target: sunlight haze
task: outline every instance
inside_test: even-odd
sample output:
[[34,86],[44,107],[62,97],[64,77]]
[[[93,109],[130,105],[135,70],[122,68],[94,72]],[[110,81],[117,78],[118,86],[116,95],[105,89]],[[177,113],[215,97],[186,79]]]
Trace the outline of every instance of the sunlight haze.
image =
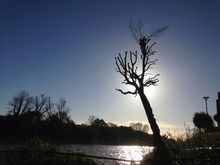
[[160,59],[150,71],[153,74],[160,74],[158,86],[145,89],[157,120],[161,128],[161,132],[184,129],[184,123],[192,123],[192,118],[195,112],[205,111],[205,104],[203,96],[209,96],[208,105],[210,116],[216,115],[216,104],[217,94],[220,90],[220,64],[219,44],[220,32],[220,2],[216,0],[210,1],[183,0],[179,1],[170,0],[166,1],[161,0],[153,1],[140,0],[136,1],[130,0],[110,0],[106,1],[96,0],[92,1],[80,0],[73,1],[47,0],[30,1],[25,0],[21,3],[15,0],[2,0],[0,4],[0,18],[1,22],[0,33],[0,115],[8,113],[8,103],[15,94],[22,90],[27,90],[32,96],[43,94],[52,97],[54,101],[64,97],[67,101],[71,117],[75,123],[85,123],[90,115],[94,115],[108,122],[125,125],[130,121],[136,121],[147,122],[147,118],[139,96],[123,95],[114,89],[132,89],[121,84],[123,78],[116,71],[115,58],[120,52],[123,56],[125,51],[140,51],[137,43],[130,33],[128,26],[130,21],[141,19],[144,24],[144,29],[148,32],[157,27],[168,25],[168,30],[154,40],[156,44],[153,49],[157,52],[154,58]]

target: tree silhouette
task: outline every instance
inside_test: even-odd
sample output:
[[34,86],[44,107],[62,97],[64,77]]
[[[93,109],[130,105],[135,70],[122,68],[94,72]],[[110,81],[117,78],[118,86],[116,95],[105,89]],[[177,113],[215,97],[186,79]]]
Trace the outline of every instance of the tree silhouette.
[[91,126],[96,127],[107,127],[107,123],[102,119],[97,118],[97,120],[96,118]]
[[107,127],[108,125],[103,119],[99,119],[99,118],[93,115],[89,115],[88,122],[89,125],[93,127]]
[[9,101],[9,114],[16,117],[20,116],[20,115],[25,113],[26,112],[31,110],[32,106],[32,102],[33,98],[31,97],[30,96],[28,92],[24,91],[21,91],[13,97],[11,101]]
[[144,34],[142,30],[142,25],[140,22],[137,24],[131,24],[130,29],[139,46],[141,51],[139,56],[137,51],[125,52],[124,57],[120,53],[115,59],[116,64],[117,68],[116,71],[122,75],[124,79],[123,83],[134,87],[134,91],[126,91],[119,89],[115,89],[125,95],[128,94],[136,95],[138,94],[141,100],[145,110],[151,128],[153,133],[153,139],[156,149],[155,153],[155,157],[164,159],[168,162],[157,162],[154,164],[170,164],[170,161],[166,158],[168,158],[168,154],[166,150],[165,146],[161,139],[160,130],[153,113],[151,106],[143,88],[158,84],[159,79],[158,78],[159,74],[153,75],[148,71],[155,65],[158,59],[154,59],[150,58],[156,53],[152,49],[156,42],[152,42],[152,38],[156,36],[165,30],[167,26],[162,27],[156,30],[148,35]]
[[131,125],[130,126],[133,130],[138,131],[144,132],[147,133],[149,129],[149,126],[147,124],[143,124],[139,122],[135,123],[133,122],[129,124]]
[[47,110],[46,108],[47,98],[45,95],[41,94],[42,95],[33,97],[32,103],[33,105],[33,111],[35,112],[39,112],[43,115]]
[[55,113],[54,104],[51,99],[51,97],[47,97],[47,99],[45,105],[45,109],[47,117],[48,118],[49,118]]
[[64,123],[69,123],[71,122],[71,118],[68,113],[69,113],[69,108],[67,106],[67,101],[63,98],[62,97],[56,105],[57,112],[56,114],[59,120]]
[[213,123],[214,124],[212,119],[209,114],[208,114],[204,112],[197,112],[194,114],[193,121],[194,125],[201,131],[201,130],[206,131],[208,129],[213,127]]

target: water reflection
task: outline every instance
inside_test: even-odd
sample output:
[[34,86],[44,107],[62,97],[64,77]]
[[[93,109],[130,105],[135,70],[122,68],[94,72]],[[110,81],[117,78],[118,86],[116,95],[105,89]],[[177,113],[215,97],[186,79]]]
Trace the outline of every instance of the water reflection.
[[121,151],[119,157],[123,157],[123,159],[129,160],[133,160],[137,161],[142,159],[145,154],[149,152],[147,148],[147,150],[146,152],[146,148],[145,148],[138,146],[120,146],[119,151]]
[[[114,158],[129,160],[137,161],[142,160],[143,156],[147,154],[153,150],[153,147],[145,146],[122,146],[104,145],[62,145],[62,148],[66,150],[76,151],[79,152],[79,151],[89,155],[100,156]],[[114,164],[116,163],[112,161],[108,161],[104,160],[105,164],[109,165]],[[131,164],[127,162],[119,162],[119,164],[123,164],[123,165],[127,164]],[[101,161],[103,164],[103,160],[97,160],[101,165]]]

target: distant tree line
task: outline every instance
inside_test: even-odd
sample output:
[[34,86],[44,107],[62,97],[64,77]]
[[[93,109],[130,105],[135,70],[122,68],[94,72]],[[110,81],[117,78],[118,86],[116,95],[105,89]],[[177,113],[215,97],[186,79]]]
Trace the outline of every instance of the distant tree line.
[[130,127],[122,126],[118,126],[113,123],[106,123],[104,120],[94,116],[89,116],[87,124],[76,125],[69,115],[69,109],[67,105],[67,101],[63,98],[57,102],[53,102],[52,98],[45,95],[35,96],[31,96],[27,91],[21,91],[13,97],[9,102],[8,106],[9,105],[7,114],[3,116],[0,116],[0,138],[5,141],[10,140],[17,141],[26,139],[34,136],[45,137],[49,140],[53,142],[70,143],[93,144],[127,144],[152,145],[152,136],[147,133],[149,126],[141,123],[131,123]]

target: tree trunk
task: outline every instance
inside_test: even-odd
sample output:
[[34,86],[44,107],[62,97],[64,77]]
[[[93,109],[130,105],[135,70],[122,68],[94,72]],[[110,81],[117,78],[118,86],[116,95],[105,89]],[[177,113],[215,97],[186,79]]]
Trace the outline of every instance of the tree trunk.
[[153,133],[153,143],[155,147],[154,154],[155,161],[154,159],[153,164],[159,165],[163,164],[170,165],[171,163],[170,158],[169,160],[169,155],[165,146],[161,138],[159,126],[157,125],[156,120],[154,117],[154,115],[152,109],[148,100],[146,96],[143,91],[139,91],[139,95],[141,99],[143,105],[151,128]]

